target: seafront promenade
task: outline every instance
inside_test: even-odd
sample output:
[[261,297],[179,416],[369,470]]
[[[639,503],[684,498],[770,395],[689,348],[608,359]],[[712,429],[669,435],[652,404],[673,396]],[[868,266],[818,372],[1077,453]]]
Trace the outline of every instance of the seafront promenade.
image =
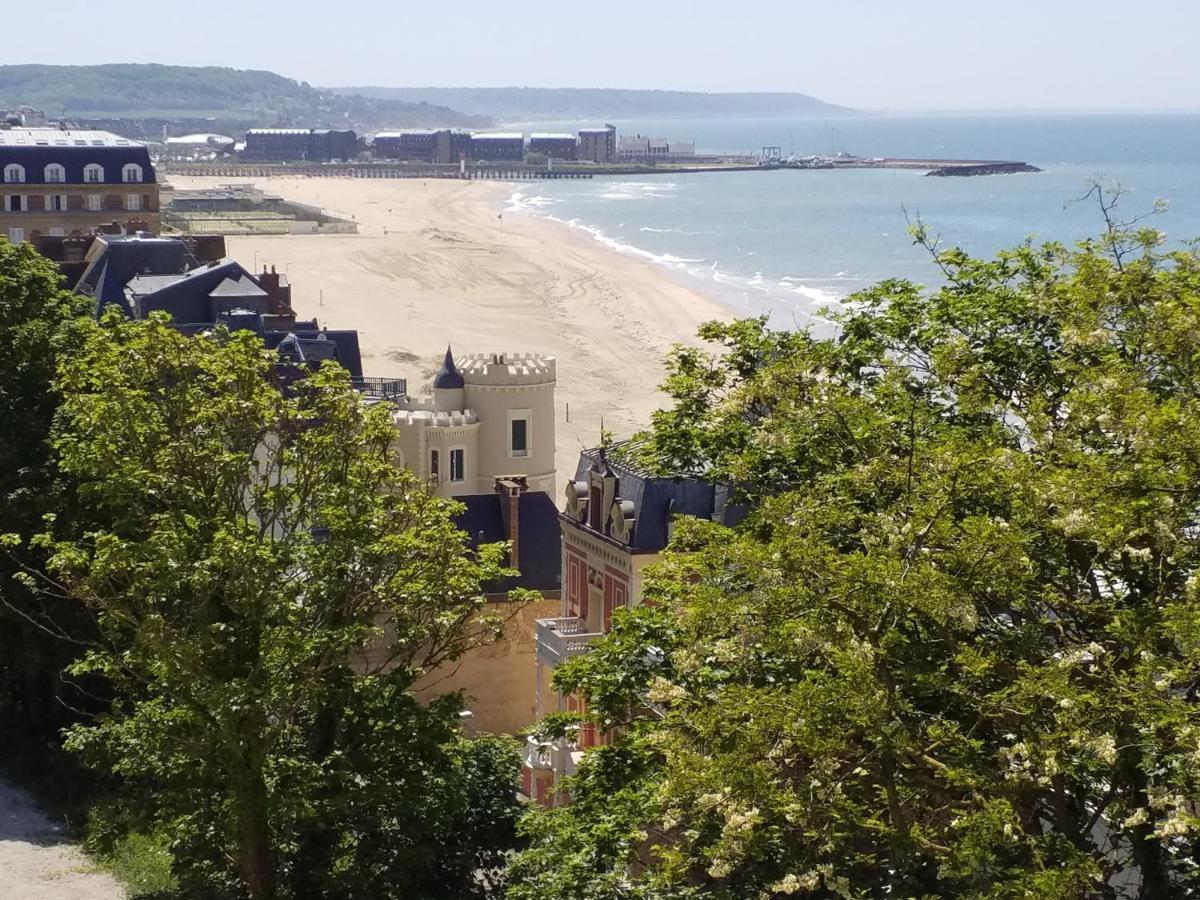
[[276,163],[239,161],[205,162],[159,161],[157,168],[163,175],[211,178],[291,178],[442,179],[502,181],[527,181],[573,179],[589,179],[599,176],[643,176],[790,170],[869,169],[893,169],[922,170],[932,175],[957,175],[968,176],[1039,172],[1038,168],[1022,161],[837,157],[823,157],[797,160],[738,158],[691,163],[635,164],[600,164],[556,163],[551,166],[508,163],[473,164],[464,166],[423,163]]

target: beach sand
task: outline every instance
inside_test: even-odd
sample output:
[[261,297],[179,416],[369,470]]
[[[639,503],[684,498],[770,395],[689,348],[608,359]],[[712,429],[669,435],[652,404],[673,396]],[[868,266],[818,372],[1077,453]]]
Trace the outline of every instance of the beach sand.
[[[665,398],[659,393],[665,355],[674,343],[693,343],[699,323],[731,314],[713,300],[677,283],[652,263],[613,250],[568,226],[514,213],[499,214],[513,186],[480,180],[240,179],[288,199],[317,204],[360,222],[359,235],[229,237],[228,254],[250,269],[273,265],[290,277],[296,314],[332,328],[358,328],[365,375],[407,377],[410,393],[422,393],[450,343],[456,353],[533,351],[557,356],[557,469],[560,484],[574,473],[580,448],[598,443],[601,424],[619,440],[644,427]],[[170,178],[178,188],[214,187],[237,179]]]

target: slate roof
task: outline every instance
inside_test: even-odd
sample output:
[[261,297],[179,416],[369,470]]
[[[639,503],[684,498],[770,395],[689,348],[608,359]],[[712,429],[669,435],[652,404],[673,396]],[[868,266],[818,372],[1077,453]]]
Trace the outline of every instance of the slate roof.
[[147,147],[137,142],[103,131],[65,131],[51,128],[39,129],[14,129],[0,129],[0,171],[12,162],[25,168],[25,185],[45,185],[45,167],[55,162],[65,168],[65,184],[84,184],[84,167],[93,163],[103,166],[103,184],[123,184],[123,166],[132,163],[142,166],[144,183],[154,183],[156,178]]
[[442,366],[435,377],[432,386],[436,389],[460,389],[464,387],[465,382],[455,363],[450,346],[448,346]]
[[745,516],[745,508],[729,503],[729,492],[726,487],[694,475],[664,476],[652,474],[636,466],[632,451],[636,445],[629,441],[617,443],[606,451],[594,447],[581,452],[575,477],[576,481],[587,481],[589,470],[602,461],[617,478],[617,499],[633,502],[635,519],[633,536],[628,545],[635,550],[658,553],[668,544],[668,520],[671,515],[685,515],[714,520],[731,526]]
[[226,278],[211,291],[208,296],[216,298],[256,298],[269,296],[264,290],[248,278],[237,280],[230,278]]
[[[518,548],[520,577],[503,580],[503,584],[490,586],[497,593],[517,588],[544,591],[561,590],[561,530],[557,509],[549,496],[542,492],[525,492],[520,495],[518,511],[519,523]],[[509,501],[495,493],[454,498],[466,508],[456,518],[456,526],[468,535],[472,547],[507,540],[502,504]]]

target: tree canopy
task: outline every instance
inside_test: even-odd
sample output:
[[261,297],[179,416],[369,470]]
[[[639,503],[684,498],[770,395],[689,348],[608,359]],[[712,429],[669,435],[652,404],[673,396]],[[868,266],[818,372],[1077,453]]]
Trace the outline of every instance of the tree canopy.
[[989,897],[1187,897],[1199,893],[1200,707],[1200,256],[1192,249],[1164,253],[1154,232],[1116,230],[1078,247],[1026,245],[988,260],[932,247],[946,283],[935,291],[892,279],[851,298],[834,338],[768,330],[762,320],[708,324],[700,335],[721,349],[677,348],[665,383],[673,406],[655,416],[644,461],[665,471],[699,473],[735,487],[753,511],[735,531],[702,521],[680,522],[671,550],[647,581],[645,605],[615,615],[613,633],[555,671],[556,688],[585,695],[590,714],[615,740],[587,754],[561,808],[531,813],[524,825],[532,844],[514,863],[513,898]]
[[502,545],[472,550],[449,516],[453,508],[392,460],[390,410],[365,404],[344,371],[332,363],[285,387],[276,376],[277,358],[250,331],[186,337],[161,317],[131,323],[114,311],[84,327],[80,349],[60,361],[56,385],[63,398],[53,443],[61,473],[71,484],[80,512],[68,518],[49,517],[46,531],[31,542],[49,555],[45,572],[25,575],[30,587],[75,603],[93,618],[98,639],[73,669],[102,675],[119,697],[111,712],[73,729],[67,744],[97,766],[121,776],[125,801],[171,837],[176,873],[186,896],[313,897],[472,897],[492,894],[515,819],[516,754],[505,741],[464,739],[457,726],[462,699],[452,694],[423,707],[409,691],[417,676],[495,633],[485,614],[481,585],[505,574]]

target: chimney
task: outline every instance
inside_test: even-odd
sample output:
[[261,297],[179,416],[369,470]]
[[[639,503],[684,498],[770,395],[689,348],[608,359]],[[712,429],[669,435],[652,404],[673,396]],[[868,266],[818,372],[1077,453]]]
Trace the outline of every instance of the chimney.
[[520,570],[520,546],[519,537],[520,531],[519,508],[521,494],[528,490],[526,476],[521,475],[501,476],[496,478],[495,488],[501,500],[501,513],[504,525],[506,538],[511,544],[509,567]]

